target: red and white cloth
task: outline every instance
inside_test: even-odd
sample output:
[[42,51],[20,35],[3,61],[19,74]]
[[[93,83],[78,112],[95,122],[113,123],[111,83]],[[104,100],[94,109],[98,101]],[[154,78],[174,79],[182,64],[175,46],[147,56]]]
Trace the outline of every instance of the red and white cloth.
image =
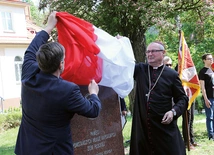
[[65,67],[64,71],[61,76],[66,80],[73,82],[79,85],[88,85],[93,78],[99,85],[110,87],[121,97],[123,98],[129,94],[133,88],[134,84],[133,76],[135,63],[135,59],[130,41],[127,37],[123,37],[119,39],[98,28],[92,24],[82,19],[76,17],[66,12],[57,12],[58,23],[57,24],[58,40],[65,48]]

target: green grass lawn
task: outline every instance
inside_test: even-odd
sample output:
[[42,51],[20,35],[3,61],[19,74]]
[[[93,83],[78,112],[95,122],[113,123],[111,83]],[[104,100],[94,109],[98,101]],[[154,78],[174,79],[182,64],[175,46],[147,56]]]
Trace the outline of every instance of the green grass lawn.
[[[188,151],[187,149],[187,155],[214,155],[214,141],[209,141],[207,137],[207,134],[205,120],[205,115],[203,114],[202,114],[195,115],[194,126],[194,131],[195,139],[198,144],[200,144],[201,145],[194,150]],[[0,133],[0,155],[14,155],[14,149],[17,135],[18,131],[18,127],[11,129]],[[132,119],[129,115],[129,117],[127,117],[127,122],[123,130],[124,142],[125,152],[128,152],[129,150],[129,143],[126,143],[127,140],[130,140],[131,127],[131,123]],[[178,125],[181,130],[182,118],[182,117],[181,116],[178,120]],[[125,154],[128,155],[128,153]]]
[[4,132],[0,133],[0,154],[3,155],[14,155],[14,149],[16,141],[16,139],[18,131],[18,127],[11,129]]

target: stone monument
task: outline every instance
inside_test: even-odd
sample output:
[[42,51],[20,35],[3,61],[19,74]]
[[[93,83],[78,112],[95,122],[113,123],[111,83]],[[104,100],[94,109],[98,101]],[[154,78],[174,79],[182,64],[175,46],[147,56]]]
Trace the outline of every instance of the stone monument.
[[[124,155],[124,151],[122,131],[120,108],[118,96],[113,89],[103,86],[99,86],[99,97],[102,103],[102,109],[99,116],[96,118],[88,118],[75,114],[74,118],[71,121],[72,141],[73,139],[74,153],[76,155]],[[83,95],[87,96],[88,88],[83,86],[80,86]]]

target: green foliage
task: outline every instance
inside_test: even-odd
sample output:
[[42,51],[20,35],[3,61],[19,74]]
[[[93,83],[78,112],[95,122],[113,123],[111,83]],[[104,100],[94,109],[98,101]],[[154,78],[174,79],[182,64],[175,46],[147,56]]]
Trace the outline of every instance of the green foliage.
[[128,147],[129,145],[130,136],[132,123],[132,117],[131,116],[127,116],[127,121],[123,130],[123,135],[124,143],[124,147]]
[[14,147],[16,142],[16,138],[18,133],[18,129],[20,125],[22,115],[21,110],[21,108],[9,108],[9,109],[4,112],[5,113],[0,114],[0,127],[1,125],[0,132],[0,154],[7,155],[13,155],[14,153]]
[[44,19],[46,18],[47,14],[46,15],[45,10],[42,12],[41,13],[38,9],[38,6],[35,5],[32,0],[27,0],[25,1],[31,5],[30,8],[31,17],[33,21],[34,21],[37,26],[44,27]]
[[131,107],[128,95],[126,98],[125,96],[125,100],[124,98],[126,105],[127,109],[130,110],[130,105]]
[[[96,26],[101,28],[106,31],[112,35],[116,35],[119,34],[123,36],[129,37],[133,46],[135,57],[137,62],[145,60],[145,54],[142,54],[145,49],[145,33],[150,27],[154,25],[158,27],[163,31],[159,33],[159,40],[163,40],[169,48],[167,48],[170,54],[171,53],[177,52],[178,42],[178,35],[176,31],[176,24],[174,18],[175,16],[183,13],[192,11],[192,18],[187,15],[188,18],[195,23],[200,19],[204,20],[207,12],[212,8],[207,4],[200,0],[183,1],[165,0],[153,0],[147,1],[137,0],[120,0],[116,1],[112,0],[102,0],[104,1],[96,0],[77,0],[73,1],[67,0],[58,0],[54,1],[50,0],[40,0],[40,4],[39,9],[53,11],[65,11],[76,16],[84,19],[92,23]],[[162,34],[167,34],[165,33],[169,34],[166,39],[166,35],[162,36]],[[147,40],[153,40],[149,36]]]
[[0,133],[9,129],[15,128],[16,127],[20,125],[22,114],[20,108],[13,108],[15,109],[10,108],[7,112],[4,112],[4,113],[0,115],[0,124],[1,128],[0,129]]
[[[214,49],[214,45],[213,47],[214,41],[214,17],[212,14],[213,11],[210,11],[210,9],[213,9],[213,3],[212,6],[207,8],[206,10],[202,9],[201,11],[197,10],[190,10],[182,12],[181,11],[179,15],[180,19],[180,24],[182,25],[181,29],[184,33],[184,36],[188,46],[190,50],[191,56],[195,65],[197,72],[201,69],[204,65],[201,59],[201,56],[205,53],[213,53]],[[156,39],[157,40],[163,40],[161,41],[166,44],[168,55],[172,56],[173,62],[177,64],[177,55],[179,43],[179,37],[178,30],[176,26],[176,20],[172,18],[167,18],[169,19],[165,19],[165,22],[169,24],[163,28],[163,27],[157,24],[155,29],[159,30],[159,33]],[[177,23],[178,25],[178,20]]]
[[2,124],[6,122],[6,115],[2,114],[0,114],[0,125],[2,128]]
[[202,113],[202,109],[204,108],[204,102],[202,94],[200,93],[195,100],[195,109],[200,113]]
[[151,27],[147,30],[145,34],[146,36],[146,45],[147,45],[152,42],[156,40],[157,40],[157,39],[159,35],[159,29],[157,27],[153,26]]

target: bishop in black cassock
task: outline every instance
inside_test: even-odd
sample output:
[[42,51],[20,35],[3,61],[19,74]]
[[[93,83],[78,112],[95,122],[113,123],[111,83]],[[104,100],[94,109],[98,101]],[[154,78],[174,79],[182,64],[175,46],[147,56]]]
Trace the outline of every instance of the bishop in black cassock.
[[[188,102],[188,98],[185,93],[179,77],[176,71],[164,65],[157,67],[153,67],[144,63],[140,63],[135,66],[134,78],[136,82],[136,95],[134,103],[133,116],[130,149],[130,155],[185,155],[186,153],[184,143],[177,125],[177,119],[187,108]],[[161,123],[165,113],[171,110],[171,109],[175,109],[176,113],[171,123],[167,124]]]

